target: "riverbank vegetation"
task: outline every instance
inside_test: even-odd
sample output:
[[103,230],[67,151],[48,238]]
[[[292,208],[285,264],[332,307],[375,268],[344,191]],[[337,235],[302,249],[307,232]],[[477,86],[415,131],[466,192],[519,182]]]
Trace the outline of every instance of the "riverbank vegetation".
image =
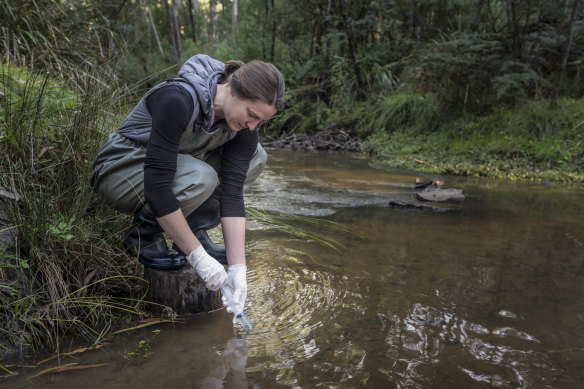
[[67,88],[63,82],[45,74],[40,75],[13,66],[1,65],[0,70],[2,100],[0,104],[3,121],[0,148],[1,189],[0,208],[2,239],[0,249],[0,339],[4,351],[19,350],[27,354],[45,344],[59,350],[61,337],[65,334],[83,335],[90,339],[100,339],[122,313],[140,313],[142,308],[140,285],[135,277],[137,267],[133,260],[117,249],[118,236],[125,223],[124,217],[112,215],[97,202],[87,181],[92,162],[90,156],[96,152],[105,132],[114,122],[117,116],[111,110],[111,102],[118,97],[91,77],[84,77],[83,93]]
[[399,0],[358,1],[340,0],[308,0],[297,2],[274,0],[191,1],[173,0],[108,1],[34,0],[15,2],[0,0],[0,16],[4,22],[0,39],[0,199],[1,233],[13,236],[14,246],[0,246],[0,326],[4,350],[45,345],[58,349],[62,333],[82,334],[96,342],[123,313],[143,314],[138,262],[119,251],[120,240],[129,219],[102,208],[87,183],[93,157],[105,135],[113,130],[143,92],[164,79],[175,76],[179,65],[195,53],[205,53],[220,59],[261,59],[273,62],[283,71],[287,82],[287,108],[262,129],[262,134],[274,137],[339,130],[361,143],[364,154],[388,166],[447,174],[584,183],[584,28],[582,0],[441,0],[422,2]]

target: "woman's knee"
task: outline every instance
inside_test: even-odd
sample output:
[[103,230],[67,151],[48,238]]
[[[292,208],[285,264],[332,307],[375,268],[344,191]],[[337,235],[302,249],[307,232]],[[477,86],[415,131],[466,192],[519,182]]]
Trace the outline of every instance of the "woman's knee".
[[144,195],[144,187],[142,181],[136,181],[132,182],[125,177],[116,177],[116,175],[111,175],[113,176],[101,181],[99,186],[95,188],[95,191],[102,200],[111,207],[121,212],[130,213],[134,212],[145,204]]
[[186,215],[193,211],[209,197],[219,185],[219,179],[216,171],[208,164],[202,161],[198,160],[193,161],[188,158],[181,158],[184,159],[182,166],[178,160],[179,165],[173,183],[173,190],[179,202],[181,208]]
[[186,182],[187,185],[184,189],[185,192],[193,194],[189,197],[197,197],[202,196],[206,198],[210,196],[218,186],[220,182],[217,173],[213,168],[209,166],[209,169],[199,170],[196,172],[194,172]]
[[259,143],[256,152],[251,161],[246,175],[246,179],[244,185],[244,192],[256,181],[259,176],[263,171],[266,165],[267,161],[267,153]]

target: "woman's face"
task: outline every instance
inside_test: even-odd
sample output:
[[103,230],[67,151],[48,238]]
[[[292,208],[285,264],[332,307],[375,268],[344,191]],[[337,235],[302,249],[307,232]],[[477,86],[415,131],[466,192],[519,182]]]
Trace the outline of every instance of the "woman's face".
[[275,107],[260,101],[253,101],[240,98],[230,89],[228,99],[224,108],[225,119],[229,127],[236,132],[246,128],[254,130],[261,121],[269,120],[277,111]]

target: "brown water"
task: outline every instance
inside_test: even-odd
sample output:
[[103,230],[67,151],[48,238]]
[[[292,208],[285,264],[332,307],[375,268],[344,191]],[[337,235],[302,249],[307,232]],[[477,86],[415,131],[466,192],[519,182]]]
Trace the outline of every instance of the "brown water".
[[[268,167],[257,185],[247,195],[248,205],[264,210],[273,217],[285,212],[331,220],[364,236],[319,229],[347,247],[340,253],[318,244],[293,237],[256,222],[248,222],[249,260],[249,289],[247,313],[256,329],[244,339],[224,310],[189,318],[184,323],[155,325],[112,337],[105,347],[62,359],[61,364],[107,364],[100,367],[24,379],[57,362],[18,369],[19,376],[0,380],[0,386],[19,388],[276,388],[581,388],[584,377],[584,189],[558,185],[550,186],[443,177],[447,187],[463,188],[468,199],[444,212],[426,212],[389,208],[388,200],[410,198],[413,181],[423,175],[400,171],[387,171],[370,166],[368,161],[347,156],[270,151]],[[145,341],[151,355],[129,358],[131,351],[140,354],[139,341]]]

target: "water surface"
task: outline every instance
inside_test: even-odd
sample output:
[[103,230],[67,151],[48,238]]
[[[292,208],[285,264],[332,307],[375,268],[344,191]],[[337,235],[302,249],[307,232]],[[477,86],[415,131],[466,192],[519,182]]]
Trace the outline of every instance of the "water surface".
[[[448,205],[445,213],[390,208],[389,200],[412,198],[415,178],[433,179],[413,172],[383,170],[364,160],[345,155],[290,152],[270,150],[267,170],[246,196],[247,205],[262,210],[274,218],[305,228],[310,225],[285,218],[281,212],[333,221],[361,236],[319,228],[315,231],[326,234],[345,246],[340,252],[252,221],[248,222],[248,315],[255,325],[254,332],[244,338],[224,310],[189,318],[180,323],[150,326],[111,338],[108,346],[61,360],[61,364],[107,364],[101,367],[41,376],[31,380],[23,380],[41,368],[19,368],[20,375],[0,382],[11,387],[83,388],[249,388],[580,388],[584,379],[584,191],[577,187],[443,177],[446,187],[462,188],[468,196],[462,203]],[[149,346],[148,355],[129,358],[130,352],[140,353],[140,340]]]

